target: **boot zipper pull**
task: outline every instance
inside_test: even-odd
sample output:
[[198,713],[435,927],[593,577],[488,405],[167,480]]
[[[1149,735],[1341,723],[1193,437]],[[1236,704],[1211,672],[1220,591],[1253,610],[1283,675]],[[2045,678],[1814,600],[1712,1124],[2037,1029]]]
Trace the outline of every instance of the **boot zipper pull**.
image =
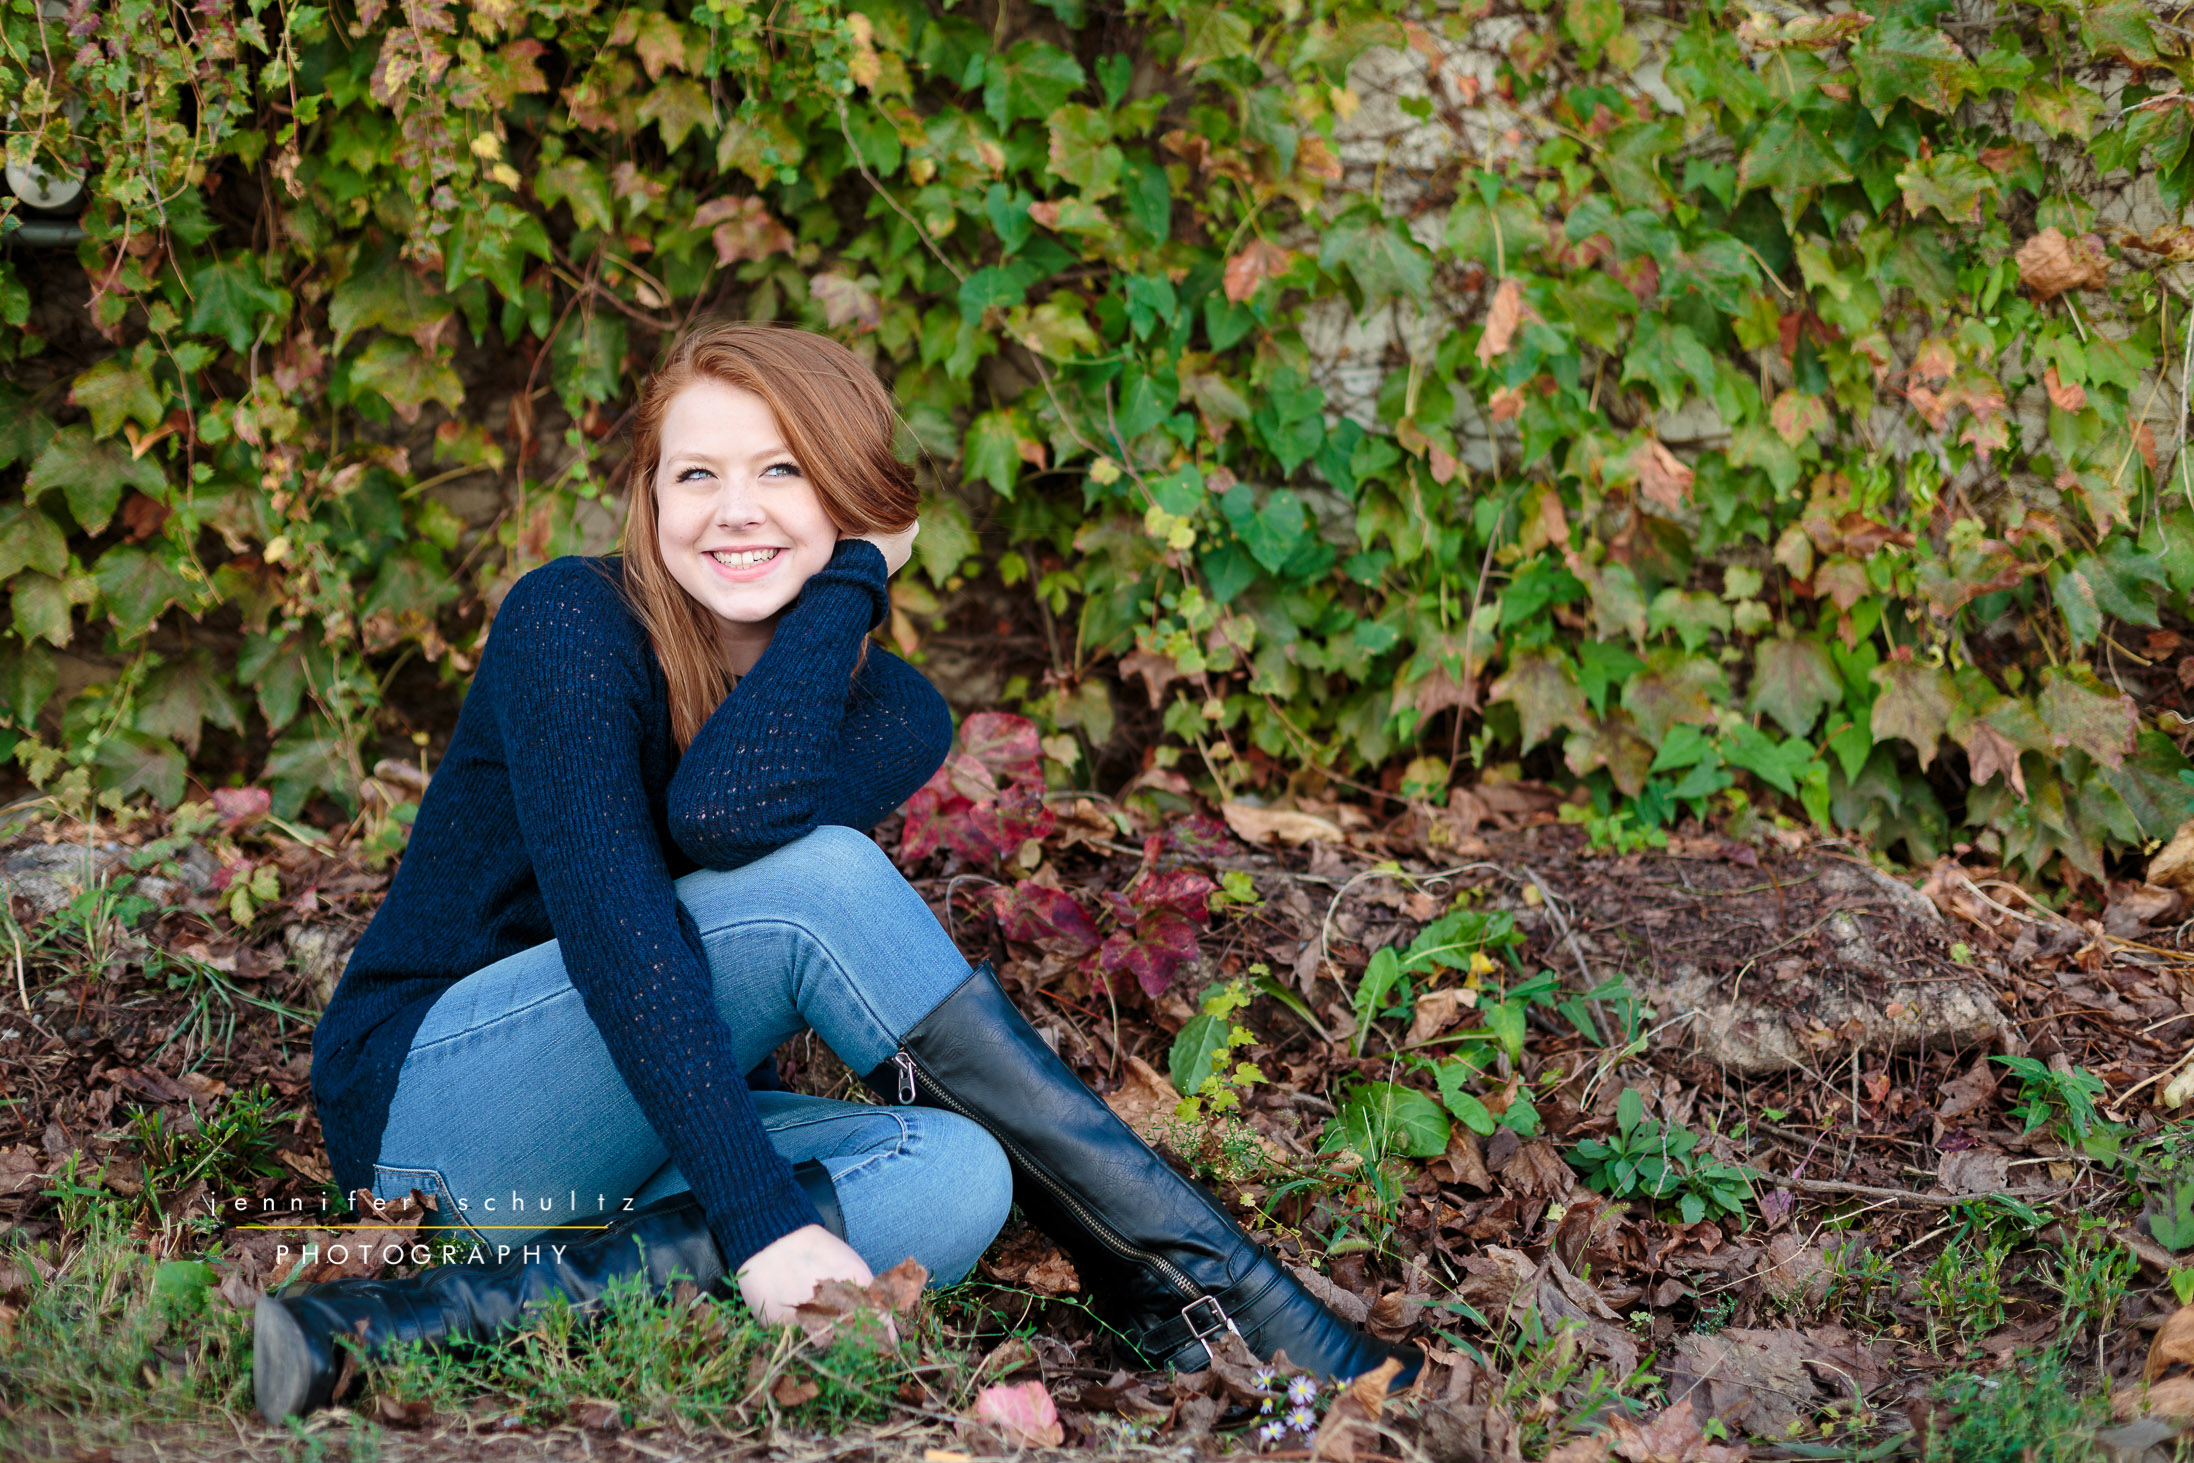
[[910,1055],[903,1050],[894,1054],[892,1060],[898,1070],[899,1076],[897,1097],[899,1105],[912,1105],[917,1097],[915,1065]]

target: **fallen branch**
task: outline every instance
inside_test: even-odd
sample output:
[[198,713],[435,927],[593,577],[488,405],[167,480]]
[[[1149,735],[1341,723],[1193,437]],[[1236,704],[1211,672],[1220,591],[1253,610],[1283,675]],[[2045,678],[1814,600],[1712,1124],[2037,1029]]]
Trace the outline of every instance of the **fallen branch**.
[[1997,1193],[1956,1195],[1917,1192],[1831,1180],[1788,1178],[1770,1175],[1762,1181],[1771,1187],[1781,1187],[1802,1192],[1872,1198],[1932,1207],[1947,1207],[1994,1197],[2007,1197],[2031,1204],[2060,1196],[2070,1190],[2029,1189],[2001,1191]]

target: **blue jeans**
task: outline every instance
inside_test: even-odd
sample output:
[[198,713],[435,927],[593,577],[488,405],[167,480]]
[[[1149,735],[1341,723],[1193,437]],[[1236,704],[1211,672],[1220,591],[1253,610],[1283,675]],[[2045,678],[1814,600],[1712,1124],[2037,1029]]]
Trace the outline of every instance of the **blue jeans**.
[[[394,1200],[413,1187],[434,1195],[452,1238],[514,1246],[555,1224],[594,1221],[689,1188],[623,1082],[551,942],[530,948],[458,981],[438,998],[419,1027],[400,1073],[374,1173],[374,1194]],[[674,885],[702,936],[719,1010],[734,1036],[741,1070],[752,1070],[789,1037],[810,1028],[857,1074],[885,1064],[908,1031],[966,979],[970,968],[923,901],[871,839],[850,829],[825,826],[739,870],[694,872]],[[790,1163],[819,1158],[831,1174],[851,1246],[878,1272],[913,1255],[940,1284],[964,1277],[1001,1227],[1011,1204],[1011,1176],[1003,1149],[976,1123],[939,1109],[883,1107],[777,1092],[754,1094],[770,1140]]]

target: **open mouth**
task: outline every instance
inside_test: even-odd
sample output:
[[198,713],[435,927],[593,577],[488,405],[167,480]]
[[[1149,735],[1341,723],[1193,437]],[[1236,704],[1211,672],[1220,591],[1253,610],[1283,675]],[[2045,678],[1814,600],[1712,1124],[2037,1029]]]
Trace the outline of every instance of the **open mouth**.
[[737,568],[763,564],[773,560],[781,553],[781,549],[772,547],[735,551],[712,551],[707,555],[717,563],[728,568]]

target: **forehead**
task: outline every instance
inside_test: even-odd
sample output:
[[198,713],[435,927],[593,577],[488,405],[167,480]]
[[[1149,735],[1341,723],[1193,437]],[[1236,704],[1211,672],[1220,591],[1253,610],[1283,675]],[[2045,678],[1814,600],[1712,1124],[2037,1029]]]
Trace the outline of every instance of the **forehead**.
[[783,446],[781,430],[768,404],[752,391],[710,377],[689,382],[672,397],[662,418],[662,454],[667,455],[679,450],[738,451],[771,450]]

